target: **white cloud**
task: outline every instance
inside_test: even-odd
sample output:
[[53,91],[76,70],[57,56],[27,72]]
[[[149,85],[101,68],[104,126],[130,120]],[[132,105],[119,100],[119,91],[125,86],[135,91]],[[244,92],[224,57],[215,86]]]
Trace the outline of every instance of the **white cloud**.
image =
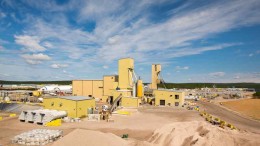
[[251,53],[247,56],[251,57],[255,54]]
[[120,40],[120,36],[116,35],[116,36],[111,37],[108,39],[108,43],[113,45],[114,44],[118,43]]
[[56,69],[60,68],[64,68],[69,66],[66,64],[52,64],[51,67]]
[[179,67],[181,66],[176,66],[175,69],[176,71],[183,70],[188,70],[189,68],[189,66]]
[[[241,45],[241,43],[225,42],[219,44],[203,43],[203,47],[194,47],[193,43],[200,42],[203,40],[210,43],[209,39],[214,35],[229,31],[233,29],[252,25],[259,24],[260,11],[258,8],[260,4],[258,0],[245,1],[243,0],[231,1],[219,0],[221,1],[208,2],[207,5],[193,5],[197,2],[189,1],[187,6],[178,8],[178,12],[175,10],[160,21],[154,22],[153,14],[150,10],[151,6],[159,6],[158,1],[135,1],[123,3],[123,1],[116,2],[102,1],[86,1],[81,5],[71,4],[76,2],[69,2],[66,4],[58,5],[54,2],[48,3],[41,8],[52,11],[66,11],[75,10],[76,20],[79,26],[72,26],[68,21],[66,14],[61,14],[53,15],[47,22],[45,18],[34,17],[28,21],[23,34],[15,36],[16,43],[21,45],[29,51],[34,52],[42,52],[47,50],[47,48],[53,48],[48,50],[48,55],[53,54],[52,59],[56,62],[61,62],[66,57],[66,61],[74,62],[69,67],[80,68],[85,66],[102,69],[100,64],[107,63],[115,63],[119,58],[126,57],[130,57],[134,58],[136,63],[163,63],[172,62],[173,58],[201,54],[205,52],[229,48],[234,46]],[[85,26],[90,20],[94,22],[93,30],[89,30]],[[42,3],[38,2],[33,2],[30,6],[40,9]],[[28,59],[26,61],[31,64],[37,64],[43,61]],[[186,70],[190,67],[179,67],[179,70]],[[189,6],[195,7],[197,8],[189,8]]]
[[44,42],[43,45],[44,46],[48,48],[53,48],[53,45],[49,42]]
[[259,83],[260,81],[260,72],[255,72],[251,73],[250,72],[246,73],[238,73],[232,74],[233,76],[233,80],[230,80],[231,77],[226,79],[228,81],[229,79],[231,83],[232,82],[250,82]]
[[9,77],[11,75],[4,73],[0,73],[1,76]]
[[215,72],[208,74],[213,77],[221,77],[225,75],[225,72]]
[[0,19],[3,18],[7,17],[6,16],[6,14],[2,12],[0,12]]
[[40,39],[39,38],[35,36],[24,35],[20,35],[16,36],[15,34],[14,38],[15,36],[15,42],[20,45],[24,46],[28,51],[33,52],[41,52],[46,50],[47,49],[39,44],[40,43]]
[[103,66],[104,69],[108,69],[110,67],[106,65]]
[[[32,35],[38,35],[43,39],[54,38],[60,41],[56,47],[63,50],[63,53],[73,59],[80,59],[91,54],[91,60],[96,60],[115,61],[120,58],[125,57],[132,57],[138,62],[156,61],[161,63],[173,58],[204,53],[204,52],[228,48],[229,47],[239,45],[239,43],[227,43],[195,48],[191,45],[193,41],[199,41],[212,35],[230,30],[242,26],[246,26],[259,23],[260,21],[257,17],[258,10],[253,9],[259,4],[255,1],[231,1],[211,2],[213,4],[203,5],[195,9],[188,9],[184,11],[180,8],[178,15],[173,15],[164,21],[155,24],[148,19],[149,13],[145,12],[150,5],[158,5],[158,2],[150,2],[142,1],[139,3],[124,3],[120,2],[112,4],[106,1],[86,1],[86,4],[80,6],[80,15],[79,17],[82,21],[94,18],[96,25],[92,33],[79,29],[70,27],[64,20],[53,23],[47,23],[39,18],[34,22],[28,31]],[[103,5],[110,5],[110,7],[103,7]],[[123,9],[127,6],[127,9]]]
[[0,51],[6,50],[5,49],[5,47],[1,46],[0,47]]
[[117,0],[112,1],[102,0],[95,0],[93,1],[85,1],[85,4],[82,5],[80,12],[80,19],[83,20],[95,20],[103,18],[110,15],[110,14],[114,12],[118,12],[118,10],[123,9],[122,5],[124,4],[123,1]]
[[234,79],[240,79],[240,76],[235,76]]
[[47,55],[40,53],[39,54],[35,54],[29,55],[31,54],[24,54],[20,56],[25,59],[25,60],[28,64],[32,64],[33,65],[42,63],[42,61],[47,61],[52,59]]

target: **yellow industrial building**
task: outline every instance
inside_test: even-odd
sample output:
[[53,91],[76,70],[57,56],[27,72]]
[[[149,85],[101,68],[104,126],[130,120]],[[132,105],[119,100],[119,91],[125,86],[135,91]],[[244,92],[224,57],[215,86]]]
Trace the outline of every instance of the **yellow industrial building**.
[[75,96],[84,96],[98,98],[102,98],[103,92],[103,80],[73,80],[72,84],[73,94]]
[[[127,107],[138,107],[144,97],[144,86],[142,80],[137,79],[134,69],[134,60],[131,58],[123,58],[118,61],[118,75],[105,75],[102,80],[72,80],[72,92],[73,96],[65,96],[44,98],[43,103],[45,109],[63,110],[67,112],[68,116],[73,118],[86,116],[89,110],[95,108],[95,100],[98,99],[111,105],[111,112],[118,106]],[[153,99],[155,106],[182,106],[184,103],[184,92],[175,91],[171,90],[158,90],[157,84],[161,82],[160,76],[161,68],[161,64],[152,64],[152,82],[150,86],[150,90],[152,90]]]
[[[123,58],[118,61],[118,75],[105,75],[102,80],[72,80],[72,91],[74,96],[79,96],[94,97],[95,99],[99,99],[103,102],[106,102],[110,104],[116,104],[120,106],[127,107],[137,107],[140,105],[141,101],[144,96],[144,90],[142,80],[137,79],[134,69],[134,60],[131,58]],[[161,64],[152,64],[152,81],[150,85],[150,89],[154,91],[152,93],[155,99],[155,105],[167,105],[176,106],[183,105],[184,101],[184,92],[177,92],[170,90],[158,90],[157,84],[161,82],[161,76],[160,78],[161,68]],[[176,95],[176,100],[175,98]]]
[[160,75],[162,69],[160,64],[152,64],[152,77],[151,79],[152,81],[150,85],[150,89],[154,90],[153,91],[152,95],[153,95],[155,101],[155,105],[158,106],[181,106],[184,104],[185,92],[179,91],[170,90],[164,89],[158,90],[157,84],[162,83]]
[[175,106],[179,107],[183,105],[184,103],[185,92],[178,91],[166,90],[154,90],[153,92],[155,99],[155,105],[158,106]]
[[43,103],[44,108],[47,109],[59,110],[66,111],[68,116],[68,117],[75,118],[79,118],[87,115],[88,113],[88,109],[93,108],[95,108],[95,101],[94,99],[90,97],[76,96],[61,96],[59,97],[48,97],[44,98]]
[[103,76],[103,80],[73,80],[72,83],[72,92],[74,96],[83,96],[92,97],[100,99],[104,102],[107,102],[111,104],[116,100],[121,99],[121,100],[118,104],[125,107],[138,107],[141,102],[141,97],[143,97],[143,86],[142,81],[137,79],[135,74],[134,71],[134,60],[131,58],[123,58],[118,61],[118,75],[107,75]]

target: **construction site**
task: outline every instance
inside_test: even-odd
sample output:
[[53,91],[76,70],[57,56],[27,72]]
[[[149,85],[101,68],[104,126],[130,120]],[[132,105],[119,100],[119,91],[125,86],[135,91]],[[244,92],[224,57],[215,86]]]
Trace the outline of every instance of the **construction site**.
[[[216,88],[190,89],[175,89],[159,88],[158,84],[164,85],[165,81],[161,76],[163,69],[160,64],[151,64],[151,83],[145,85],[140,76],[136,75],[133,58],[123,58],[118,60],[118,75],[105,75],[99,79],[78,79],[72,81],[72,85],[58,86],[43,85],[34,90],[8,90],[4,89],[0,90],[0,145],[44,145],[63,146],[80,145],[103,146],[116,145],[120,146],[125,145],[133,146],[137,145],[154,146],[170,146],[175,145],[179,146],[200,145],[226,145],[230,146],[241,145],[246,145],[253,146],[260,145],[260,118],[259,99],[251,99],[254,92],[248,91],[241,89],[220,89]],[[235,102],[241,102],[247,106],[251,106],[250,111],[246,111]]]

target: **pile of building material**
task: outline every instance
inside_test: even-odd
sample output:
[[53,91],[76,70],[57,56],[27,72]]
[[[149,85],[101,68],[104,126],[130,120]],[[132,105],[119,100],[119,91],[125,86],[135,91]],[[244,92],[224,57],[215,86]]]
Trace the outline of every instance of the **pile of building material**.
[[98,114],[88,114],[88,121],[98,121],[99,123],[100,120],[100,116],[102,115]]
[[[169,124],[168,124],[157,129],[153,132],[153,135],[145,142],[149,142],[152,145],[164,145],[162,146],[169,145],[167,146],[176,145],[190,145],[199,146],[204,145],[206,146],[211,145],[218,146],[216,145],[230,146],[245,145],[249,146],[253,146],[260,145],[259,136],[260,135],[252,133],[246,132],[242,132],[235,130],[223,129],[212,125],[205,122],[194,121],[190,122],[177,122]],[[145,144],[139,143],[139,145],[143,145]]]
[[105,133],[98,131],[89,130],[79,129],[75,129],[70,133],[65,136],[54,142],[52,146],[71,146],[75,145],[80,146],[87,146],[85,145],[94,146],[124,146],[129,145],[127,141],[116,135],[111,133]]
[[80,120],[82,119],[78,118],[65,117],[61,120],[66,123],[70,123],[77,122],[75,123],[80,122],[82,121]]
[[65,111],[50,110],[46,109],[41,109],[43,110],[32,110],[22,111],[19,117],[19,120],[25,122],[35,123],[39,124],[43,124],[43,125],[53,120],[65,117],[67,116],[67,112]]
[[40,129],[36,129],[28,132],[26,132],[16,136],[12,139],[12,143],[15,143],[23,145],[43,145],[47,144],[56,140],[63,135],[61,130],[56,130]]

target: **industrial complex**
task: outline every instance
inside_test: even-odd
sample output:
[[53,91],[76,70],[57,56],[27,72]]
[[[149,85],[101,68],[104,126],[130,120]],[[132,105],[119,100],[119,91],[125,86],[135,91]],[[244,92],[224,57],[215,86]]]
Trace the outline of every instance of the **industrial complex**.
[[[83,96],[96,99],[111,105],[114,104],[118,106],[127,107],[138,107],[144,101],[144,91],[145,93],[144,86],[142,80],[138,79],[138,78],[135,72],[134,65],[134,60],[131,58],[123,58],[118,61],[118,75],[104,75],[103,79],[97,80],[72,80],[72,94],[71,98],[75,97],[75,100],[79,96]],[[161,82],[160,78],[161,66],[160,64],[152,64],[152,82],[148,85],[149,89],[152,93],[153,97],[149,99],[154,100],[154,105],[159,106],[181,106],[184,104],[184,100],[185,94],[181,91],[177,91],[161,89],[161,90],[157,88],[157,84]]]
[[[220,143],[208,142],[204,137],[217,136],[219,141],[223,136],[223,132],[229,135],[231,139],[237,139],[240,141],[253,141],[251,145],[258,145],[260,142],[254,139],[258,136],[259,128],[255,129],[259,122],[248,119],[248,124],[244,124],[240,117],[218,105],[227,105],[223,101],[228,100],[250,98],[253,92],[246,89],[234,88],[215,88],[187,89],[166,89],[164,80],[161,75],[162,67],[160,64],[151,64],[151,83],[144,84],[140,77],[135,72],[134,59],[130,58],[123,58],[118,60],[118,75],[105,75],[99,79],[80,79],[72,80],[72,85],[44,85],[24,86],[19,90],[12,90],[13,87],[8,87],[4,90],[0,90],[0,129],[10,131],[9,140],[2,138],[0,131],[0,144],[25,145],[44,145],[52,143],[55,145],[72,145],[72,141],[77,141],[77,145],[84,145],[89,142],[93,145],[152,145],[156,144],[163,145],[172,145],[176,143],[176,138],[185,129],[190,132],[185,134],[177,145],[187,145],[198,142],[215,145]],[[240,131],[240,128],[249,130],[257,134],[250,133],[250,137],[241,138],[244,133],[230,134],[234,131]],[[10,125],[16,125],[25,133],[17,132],[15,128],[9,126],[8,121],[10,121]],[[188,139],[195,133],[199,133],[199,138],[192,141]],[[110,132],[116,135],[101,133],[103,132]],[[158,84],[164,85],[164,88],[159,88]],[[177,124],[169,124],[177,120]],[[98,140],[98,137],[102,137],[103,141]],[[255,117],[259,118],[258,114],[254,113]],[[260,101],[253,101],[255,105]],[[176,129],[176,133],[174,130],[169,131],[169,129]],[[249,102],[245,100],[243,104]],[[234,130],[232,131],[222,131],[224,130]],[[31,90],[36,87],[37,90]]]

